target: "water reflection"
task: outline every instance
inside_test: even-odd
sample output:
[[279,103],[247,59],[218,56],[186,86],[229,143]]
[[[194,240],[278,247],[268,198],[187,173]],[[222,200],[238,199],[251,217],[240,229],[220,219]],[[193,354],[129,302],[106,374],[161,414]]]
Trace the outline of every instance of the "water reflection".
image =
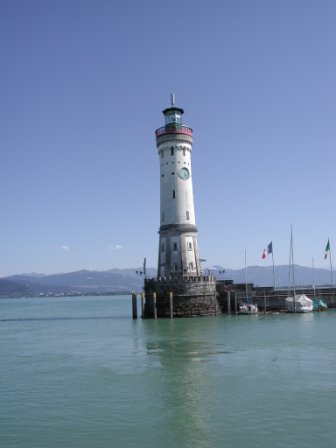
[[[209,436],[208,422],[212,411],[208,393],[211,386],[209,382],[209,368],[211,368],[211,359],[223,353],[232,353],[223,346],[218,346],[202,338],[205,329],[209,332],[209,319],[202,320],[174,320],[144,321],[145,347],[152,364],[159,366],[156,378],[156,383],[152,385],[156,392],[156,397],[160,402],[160,409],[165,424],[161,430],[163,438],[162,443],[172,447],[174,443],[187,447],[191,446],[195,447],[208,446]],[[165,443],[165,434],[171,439]],[[214,319],[210,325],[214,326]]]

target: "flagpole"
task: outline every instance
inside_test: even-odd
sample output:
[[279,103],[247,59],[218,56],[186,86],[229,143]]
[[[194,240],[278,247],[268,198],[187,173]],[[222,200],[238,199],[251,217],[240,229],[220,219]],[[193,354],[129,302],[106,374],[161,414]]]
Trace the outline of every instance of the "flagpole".
[[273,245],[272,247],[272,256],[273,272],[273,289],[275,290],[276,287],[275,274],[274,257],[273,254]]
[[315,278],[314,263],[314,258],[312,258],[312,267],[313,281],[313,285],[314,297],[316,297],[315,282]]
[[[332,289],[333,287],[333,274],[332,259],[330,246],[330,242],[329,245],[329,250],[330,266],[330,272],[331,284]],[[328,241],[330,241],[329,238]]]

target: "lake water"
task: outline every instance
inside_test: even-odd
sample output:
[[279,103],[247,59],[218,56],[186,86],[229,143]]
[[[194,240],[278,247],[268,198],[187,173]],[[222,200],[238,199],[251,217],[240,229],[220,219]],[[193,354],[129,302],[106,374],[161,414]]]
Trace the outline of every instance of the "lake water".
[[260,448],[281,447],[334,447],[336,438],[336,310],[321,313],[288,315],[224,316],[209,318],[149,320],[131,320],[131,298],[127,296],[103,297],[25,299],[0,299],[0,448],[24,448],[187,447],[256,447]]

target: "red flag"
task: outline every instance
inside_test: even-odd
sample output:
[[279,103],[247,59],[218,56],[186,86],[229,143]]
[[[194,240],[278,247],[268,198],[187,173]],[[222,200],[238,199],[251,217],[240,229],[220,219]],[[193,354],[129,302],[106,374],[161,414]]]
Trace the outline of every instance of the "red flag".
[[268,254],[267,249],[264,249],[262,255],[262,259],[265,259],[267,256],[267,252]]

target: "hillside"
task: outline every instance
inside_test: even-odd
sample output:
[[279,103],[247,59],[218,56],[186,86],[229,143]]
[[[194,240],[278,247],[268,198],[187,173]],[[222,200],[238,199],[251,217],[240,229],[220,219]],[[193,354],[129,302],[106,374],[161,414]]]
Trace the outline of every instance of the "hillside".
[[[0,279],[0,297],[14,297],[48,295],[100,294],[117,293],[128,293],[132,291],[142,291],[143,276],[137,274],[135,269],[111,269],[106,271],[95,271],[83,270],[74,272],[49,275],[26,274],[15,275]],[[325,269],[315,269],[314,274],[311,268],[295,265],[295,285],[300,286],[311,286],[315,276],[315,285],[330,285],[330,272]],[[273,286],[273,274],[272,267],[248,266],[247,271],[247,281],[257,286]],[[236,283],[245,283],[245,269],[227,269],[223,275],[218,273],[224,269],[220,266],[213,266],[211,272],[219,279],[232,280]],[[275,266],[276,282],[277,287],[288,287],[289,269],[287,265]],[[156,275],[156,269],[148,268],[147,277],[152,277]],[[206,268],[205,273],[209,273]]]

